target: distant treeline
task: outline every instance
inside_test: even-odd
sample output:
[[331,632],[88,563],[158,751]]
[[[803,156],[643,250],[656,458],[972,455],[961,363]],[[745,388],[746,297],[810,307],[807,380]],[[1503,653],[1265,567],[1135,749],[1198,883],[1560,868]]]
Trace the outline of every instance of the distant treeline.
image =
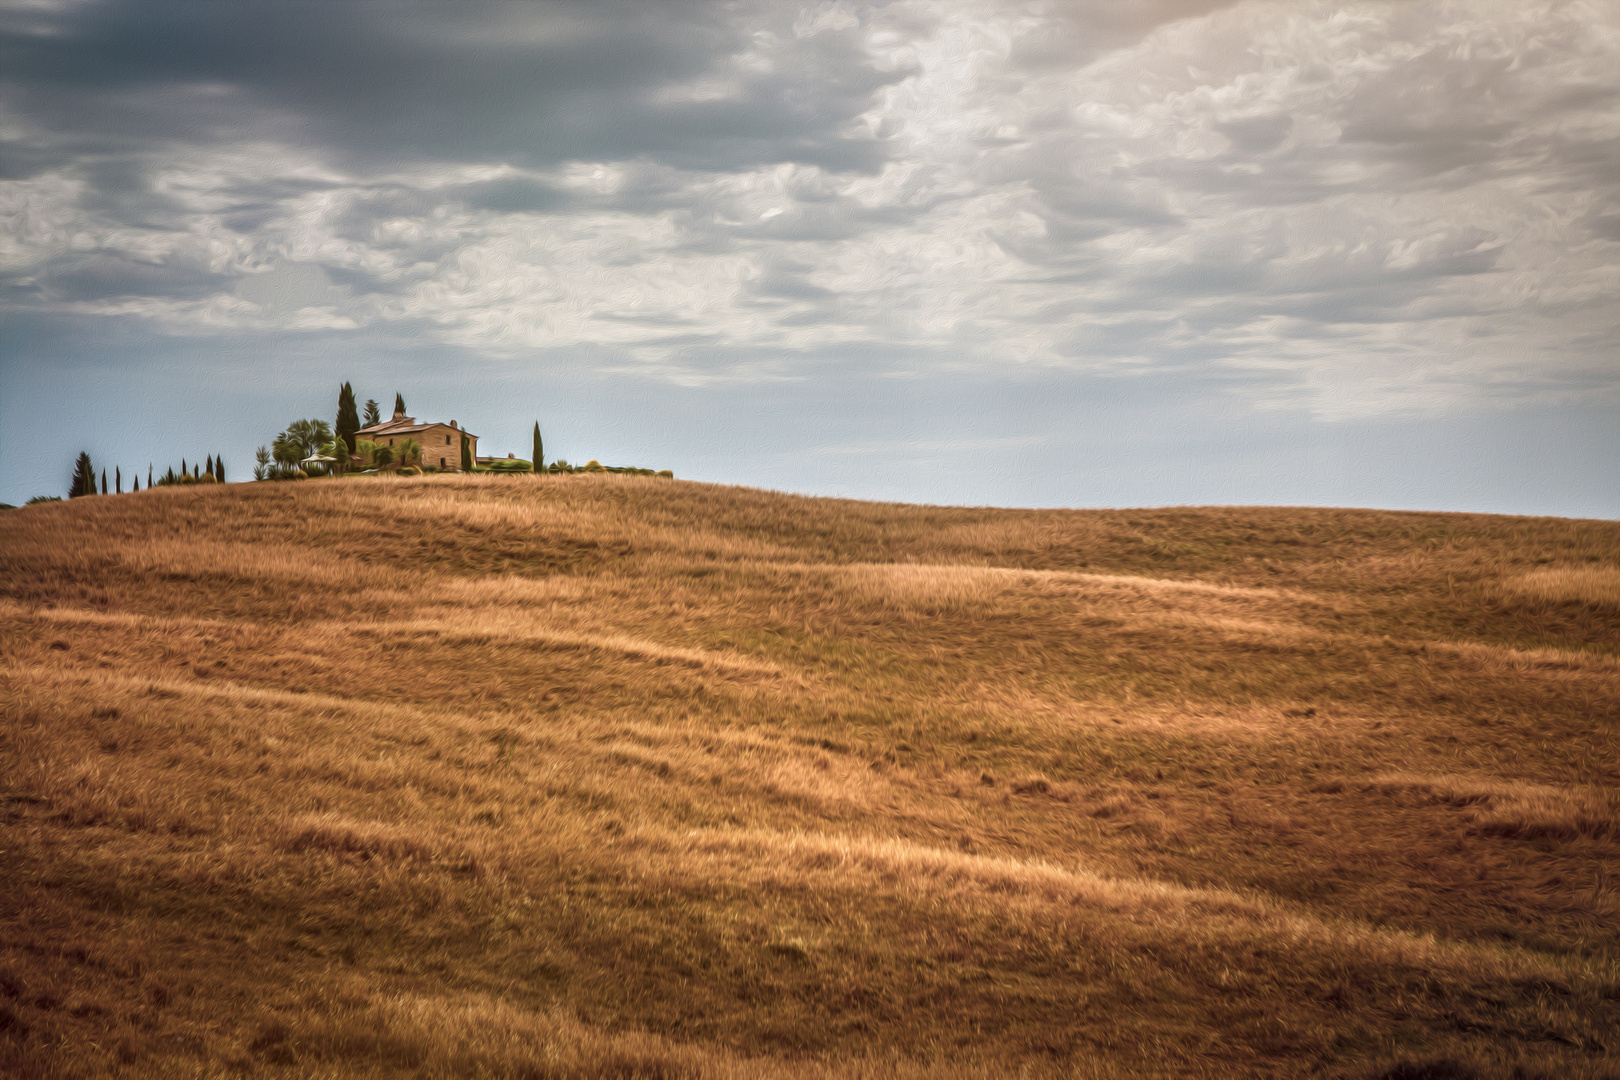
[[[209,454],[204,463],[189,463],[183,458],[177,471],[172,465],[160,476],[155,475],[155,468],[149,462],[146,487],[225,482],[225,468],[221,457]],[[81,452],[77,458],[68,493],[70,498],[95,495],[121,494],[125,491],[121,467],[115,467],[110,486],[107,470],[102,468],[99,474],[99,487],[97,471],[88,452]],[[132,472],[129,490],[134,493],[142,489],[138,472]],[[37,497],[29,502],[50,501],[48,497]]]
[[[673,472],[669,470],[654,470],[646,468],[623,466],[604,466],[594,459],[583,465],[571,465],[565,460],[560,459],[540,471],[552,474],[565,473],[595,473],[602,472],[631,475],[652,476],[667,478],[673,478]],[[492,467],[486,471],[526,471],[524,470],[503,470]]]
[[[358,431],[381,422],[380,405],[374,398],[365,402],[362,416],[349,382],[341,385],[335,425],[319,418],[293,421],[266,446],[258,447],[253,475],[255,480],[304,479],[313,476],[334,476],[357,472],[417,476],[441,471],[427,463],[418,440],[405,437],[398,446],[382,445],[357,437]],[[606,473],[673,478],[672,471],[626,466],[605,466],[594,459],[580,466],[561,459],[546,464],[539,423],[535,422],[532,433],[533,451],[531,459],[474,457],[466,433],[461,438],[460,471],[466,473],[523,474],[557,474]],[[160,476],[150,462],[145,482],[148,489],[161,486],[224,483],[227,477],[221,456],[209,454],[201,464],[182,459],[178,467],[168,466]],[[67,497],[125,493],[126,480],[120,467],[97,469],[86,451],[77,456]],[[127,490],[138,493],[142,486],[138,472],[132,471]],[[395,415],[405,415],[404,396],[395,394]],[[28,504],[60,500],[58,496],[35,496]]]

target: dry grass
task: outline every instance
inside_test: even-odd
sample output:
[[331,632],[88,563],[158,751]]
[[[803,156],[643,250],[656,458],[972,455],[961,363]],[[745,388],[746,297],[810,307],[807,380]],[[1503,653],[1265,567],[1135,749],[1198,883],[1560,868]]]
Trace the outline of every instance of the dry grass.
[[1609,599],[1620,531],[1613,523],[1322,510],[1005,511],[851,503],[630,477],[345,480],[178,490],[32,507],[0,515],[0,1071],[21,1076],[184,1075],[735,1077],[1091,1076],[1614,1077],[1620,1049],[1620,905],[1611,875],[1620,850],[1620,609]]
[[1513,592],[1543,600],[1584,604],[1613,611],[1620,610],[1620,568],[1612,565],[1542,567],[1508,580],[1508,587]]
[[1566,839],[1589,837],[1605,839],[1620,838],[1620,788],[1582,788],[1452,776],[1417,776],[1393,775],[1376,778],[1375,785],[1386,792],[1411,792],[1435,801],[1468,808],[1469,818],[1488,834],[1512,837]]

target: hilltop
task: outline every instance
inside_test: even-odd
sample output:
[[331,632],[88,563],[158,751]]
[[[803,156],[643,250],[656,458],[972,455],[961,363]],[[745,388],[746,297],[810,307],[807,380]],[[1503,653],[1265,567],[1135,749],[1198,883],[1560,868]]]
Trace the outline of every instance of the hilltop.
[[0,892],[0,1071],[23,1076],[271,1075],[617,1077],[1091,1076],[1600,1077],[1620,1075],[1620,893],[1620,523],[1278,507],[1028,511],[869,504],[627,476],[584,474],[177,487],[29,507],[0,514],[0,774],[6,822]]

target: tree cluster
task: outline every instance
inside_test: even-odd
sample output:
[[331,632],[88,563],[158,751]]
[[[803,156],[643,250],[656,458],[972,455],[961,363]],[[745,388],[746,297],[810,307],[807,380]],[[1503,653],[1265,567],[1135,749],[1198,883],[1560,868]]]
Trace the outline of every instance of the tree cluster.
[[[423,449],[416,439],[406,439],[396,446],[379,445],[360,437],[358,432],[381,422],[380,406],[374,398],[365,402],[362,415],[351,383],[345,381],[339,388],[337,411],[333,424],[321,419],[300,419],[290,424],[267,445],[256,449],[255,480],[303,479],[313,476],[341,475],[352,467],[421,471]],[[402,394],[396,394],[395,415],[403,414],[405,406]]]
[[311,475],[324,475],[340,470],[349,459],[349,448],[342,438],[334,435],[331,425],[322,419],[301,419],[293,422],[273,439],[269,447],[261,446],[256,449],[255,480],[301,479]]
[[[346,381],[340,386],[335,424],[319,419],[294,420],[266,446],[257,447],[253,472],[254,480],[303,479],[312,476],[339,475],[354,466],[415,475],[434,470],[423,465],[423,449],[419,441],[409,437],[392,446],[375,443],[359,437],[360,430],[381,423],[380,406],[374,398],[365,402],[362,416],[351,384]],[[607,472],[670,477],[671,472],[629,467],[606,467],[595,461],[576,467],[562,459],[546,464],[540,425],[536,420],[532,432],[532,460],[500,460],[481,467],[473,456],[470,437],[463,431],[460,440],[460,466],[463,472],[532,473],[566,474],[584,472]],[[177,470],[171,466],[159,477],[149,464],[146,487],[225,482],[223,459],[210,453],[203,464],[182,462]],[[114,468],[111,486],[105,468],[98,474],[88,453],[79,453],[71,481],[68,497],[124,492],[121,468]],[[394,407],[396,416],[405,415],[404,395],[396,393]],[[139,475],[133,477],[131,491],[140,491]]]
[[[311,418],[293,422],[268,445],[258,447],[254,475],[257,480],[300,479],[312,476],[337,475],[354,468],[412,475],[437,471],[424,463],[424,449],[416,438],[405,438],[391,446],[370,441],[358,433],[382,422],[379,401],[369,398],[360,409],[351,383],[344,381],[340,386],[334,423]],[[669,477],[673,473],[640,468],[603,466],[595,461],[577,467],[562,459],[547,464],[540,425],[537,420],[532,427],[532,459],[495,460],[481,466],[473,455],[471,439],[463,430],[460,439],[460,469],[466,473],[537,473],[560,474],[603,472]],[[395,393],[394,416],[405,416],[406,404],[402,394]]]
[[[153,465],[148,464],[147,487],[203,483],[224,483],[226,478],[222,456],[209,454],[204,463],[189,463],[183,458],[177,470],[171,465],[162,476],[154,477]],[[77,457],[68,493],[70,498],[93,495],[124,494],[124,483],[120,466],[114,468],[111,486],[106,468],[101,469],[98,482],[97,472],[88,452],[81,452]],[[130,492],[141,491],[140,477],[137,473],[132,475]]]
[[163,475],[153,480],[149,469],[148,486],[166,486],[205,483],[225,483],[225,474],[222,459],[216,455],[209,455],[205,463],[201,464],[194,463],[188,464],[183,458],[177,472],[171,465]]
[[[398,447],[381,447],[357,436],[360,429],[381,423],[380,407],[376,399],[368,399],[363,405],[363,418],[351,383],[345,381],[339,388],[337,412],[333,423],[320,419],[299,419],[290,424],[267,445],[256,450],[254,474],[256,480],[304,479],[313,476],[340,475],[354,465],[384,467],[396,464],[420,464],[421,448],[413,439]],[[396,411],[403,411],[403,397],[396,394]]]

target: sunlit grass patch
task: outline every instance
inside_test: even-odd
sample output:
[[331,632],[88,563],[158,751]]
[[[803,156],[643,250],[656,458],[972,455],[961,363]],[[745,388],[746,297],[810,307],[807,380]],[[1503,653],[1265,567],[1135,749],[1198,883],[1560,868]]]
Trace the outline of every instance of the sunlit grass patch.
[[[589,1024],[563,1007],[525,1008],[486,995],[462,994],[430,997],[424,994],[362,995],[327,1014],[293,1025],[265,1025],[254,1032],[271,1031],[286,1060],[308,1062],[369,1060],[424,1076],[505,1076],[589,1080],[919,1080],[943,1074],[967,1080],[989,1080],[1002,1074],[998,1067],[960,1058],[981,1058],[970,1051],[951,1064],[910,1062],[885,1055],[840,1062],[793,1061],[694,1043],[650,1032],[617,1030]],[[1101,1062],[1079,1074],[1092,1080],[1107,1080],[1128,1075]],[[795,946],[784,943],[783,956]]]
[[1487,834],[1508,837],[1570,839],[1582,836],[1606,839],[1620,839],[1620,790],[1562,785],[1550,785],[1472,777],[1392,774],[1375,778],[1371,783],[1385,791],[1411,793],[1424,798],[1467,808],[1471,819]]
[[700,859],[713,860],[763,887],[798,888],[818,879],[825,890],[900,896],[915,904],[956,904],[980,919],[1086,921],[1095,925],[1087,935],[1097,948],[1129,951],[1144,937],[1176,942],[1190,953],[1203,948],[1255,948],[1266,954],[1281,946],[1354,964],[1426,968],[1455,976],[1484,979],[1539,978],[1564,981],[1580,969],[1562,962],[1341,919],[1321,919],[1262,893],[1189,886],[1149,878],[1110,876],[1078,866],[978,854],[881,837],[773,833],[755,829],[696,832],[670,839]]
[[1017,584],[1021,577],[1017,572],[983,567],[948,565],[870,564],[849,566],[843,570],[856,595],[866,601],[930,611],[963,611],[982,606],[1002,591]]
[[440,853],[442,845],[418,829],[408,829],[378,821],[358,821],[329,812],[298,816],[279,823],[275,840],[278,846],[290,852],[321,851],[367,858],[410,859],[429,859]]
[[342,636],[362,631],[391,632],[420,639],[425,637],[478,644],[533,644],[607,652],[656,663],[672,663],[698,668],[721,669],[763,674],[780,674],[777,665],[717,652],[664,644],[625,634],[593,635],[552,627],[519,613],[500,611],[475,618],[438,621],[380,622],[369,624],[327,623],[313,625],[312,632]]
[[1504,583],[1508,590],[1519,595],[1555,602],[1575,602],[1609,610],[1620,610],[1620,567],[1608,565],[1581,565],[1577,566],[1549,566],[1536,569],[1509,579]]
[[1541,679],[1571,680],[1610,679],[1620,674],[1620,657],[1610,652],[1549,648],[1521,648],[1472,642],[1439,641],[1426,643],[1425,648],[1438,654],[1466,657],[1479,665],[1480,670],[1495,674],[1509,673]]
[[1131,575],[1086,573],[1052,573],[1055,580],[1069,580],[1094,584],[1152,591],[1183,592],[1225,597],[1311,599],[1308,594],[1293,590],[1265,587],[1239,586],[1193,580],[1179,580]]
[[841,568],[844,578],[860,601],[935,613],[986,612],[998,599],[1015,608],[1031,600],[1043,599],[1097,606],[1125,606],[1134,613],[1143,600],[1147,611],[1180,612],[1204,625],[1277,633],[1297,632],[1277,621],[1236,618],[1230,613],[1258,609],[1271,611],[1291,609],[1297,603],[1317,604],[1316,598],[1298,590],[1248,587],[1137,576],[951,564],[890,563],[886,564],[854,564]]

